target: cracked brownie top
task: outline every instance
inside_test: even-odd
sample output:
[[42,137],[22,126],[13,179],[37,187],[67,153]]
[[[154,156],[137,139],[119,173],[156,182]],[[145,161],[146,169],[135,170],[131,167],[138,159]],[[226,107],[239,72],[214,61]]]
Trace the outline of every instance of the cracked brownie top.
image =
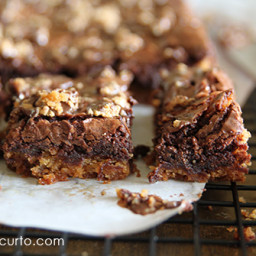
[[93,116],[112,117],[122,116],[124,117],[131,116],[131,107],[136,101],[128,94],[127,90],[132,79],[131,73],[125,70],[122,71],[117,74],[111,67],[108,66],[100,71],[92,73],[88,75],[74,79],[58,75],[42,74],[37,77],[31,78],[15,78],[10,80],[7,85],[7,91],[12,92],[15,100],[14,107],[17,108],[22,109],[28,114],[35,116],[41,115],[51,117],[65,115],[80,114]]

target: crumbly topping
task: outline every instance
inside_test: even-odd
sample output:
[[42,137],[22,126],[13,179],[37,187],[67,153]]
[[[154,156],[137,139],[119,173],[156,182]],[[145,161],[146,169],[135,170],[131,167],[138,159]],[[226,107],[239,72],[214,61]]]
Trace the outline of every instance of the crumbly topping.
[[16,100],[15,107],[19,106],[25,109],[30,110],[37,115],[51,116],[75,113],[82,113],[94,116],[110,117],[121,116],[126,117],[131,110],[131,107],[135,102],[129,95],[127,91],[132,78],[131,72],[123,70],[117,74],[110,66],[107,66],[97,73],[92,72],[87,75],[73,79],[60,75],[56,75],[42,74],[33,78],[16,78],[9,81],[7,88],[12,94],[15,92],[14,100]]
[[78,109],[78,92],[73,89],[64,90],[62,89],[57,89],[50,92],[44,91],[40,91],[38,92],[39,98],[35,103],[35,107],[39,108],[39,113],[42,115],[47,116],[51,116],[60,115],[64,113],[72,113]]
[[[10,0],[1,0],[0,5],[0,55],[5,59],[12,59],[19,63],[15,63],[15,67],[23,63],[28,64],[35,61],[34,66],[39,65],[43,70],[52,71],[57,65],[73,68],[73,61],[87,67],[99,62],[106,64],[112,63],[121,57],[121,61],[149,45],[158,46],[160,55],[167,59],[171,58],[179,60],[186,60],[186,51],[183,47],[185,35],[176,31],[192,29],[189,22],[177,22],[186,9],[182,4],[175,1],[157,0],[142,0],[138,1],[130,0],[115,1],[91,0],[86,1],[82,0],[69,1],[63,0],[42,1]],[[165,44],[172,41],[176,37],[175,44],[176,50]],[[201,40],[203,33],[199,32],[193,34]],[[175,32],[175,26],[179,26]]]
[[24,98],[37,93],[39,89],[40,90],[48,90],[59,89],[67,89],[73,86],[73,81],[69,78],[65,76],[61,75],[40,74],[39,76],[31,78],[30,77],[26,78],[17,78],[11,79],[6,85],[8,92],[14,94],[15,100],[23,100]]
[[127,51],[133,53],[141,49],[144,45],[144,41],[142,37],[141,37],[137,34],[133,33],[127,28],[120,28],[117,33],[116,38],[117,48],[122,51]]
[[176,20],[176,16],[172,8],[168,8],[168,7],[164,9],[163,9],[162,13],[159,19],[156,19],[151,26],[151,28],[153,35],[157,36],[161,36],[165,33],[169,31],[174,25]]
[[39,115],[48,116],[52,117],[57,115],[58,116],[64,114],[71,114],[78,109],[78,93],[74,88],[65,90],[63,89],[57,89],[49,92],[45,90],[38,91],[35,95],[22,101],[18,106],[25,109],[32,111],[34,115]]
[[95,102],[91,104],[89,104],[87,108],[87,112],[89,115],[96,116],[110,117],[119,116],[119,115],[121,108],[120,106],[116,105],[112,102],[108,102],[106,99],[105,101]]
[[66,23],[67,27],[70,32],[78,33],[83,31],[87,28],[90,23],[93,13],[94,9],[90,2],[91,1],[87,1],[79,0],[77,1],[67,1],[67,5],[65,9],[65,15],[63,16],[61,12],[57,12],[59,15],[58,19],[62,20],[60,21],[65,23],[66,15],[69,17],[68,18],[69,22]]
[[120,11],[118,7],[116,5],[112,4],[113,5],[106,5],[108,4],[101,6],[96,9],[94,15],[94,20],[100,24],[106,32],[111,34],[115,32],[117,29],[120,23],[121,19],[120,15]]
[[0,53],[2,56],[2,57],[6,59],[11,58],[24,58],[28,59],[33,53],[33,49],[32,45],[29,41],[25,40],[19,42],[15,42],[11,39],[10,39],[5,38],[0,41]]
[[175,127],[179,127],[179,126],[181,122],[180,120],[174,120],[173,123],[174,128]]

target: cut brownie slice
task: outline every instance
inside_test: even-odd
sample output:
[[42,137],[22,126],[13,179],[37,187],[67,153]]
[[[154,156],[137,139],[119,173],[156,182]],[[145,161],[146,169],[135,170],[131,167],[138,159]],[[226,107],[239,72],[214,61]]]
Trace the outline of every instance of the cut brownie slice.
[[195,68],[191,69],[183,65],[179,65],[178,69],[166,75],[164,82],[165,92],[162,103],[159,107],[156,117],[157,126],[156,129],[156,137],[154,140],[154,155],[156,162],[156,166],[152,167],[153,171],[149,175],[150,182],[172,178],[181,180],[205,182],[209,180],[221,180],[244,181],[245,175],[248,171],[247,166],[250,162],[250,155],[246,152],[248,148],[247,143],[250,133],[244,128],[239,105],[234,101],[232,84],[228,78],[223,72],[215,68],[204,72],[201,68]]
[[32,175],[39,179],[39,184],[49,184],[59,181],[67,180],[68,177],[89,178],[95,178],[106,181],[125,178],[130,172],[130,161],[133,155],[130,129],[132,116],[132,105],[136,102],[126,93],[133,76],[127,71],[123,71],[117,74],[108,66],[103,71],[95,73],[73,80],[64,76],[44,75],[33,78],[17,78],[10,81],[7,88],[16,90],[16,100],[9,119],[7,133],[3,148],[7,165],[18,173],[24,175]]

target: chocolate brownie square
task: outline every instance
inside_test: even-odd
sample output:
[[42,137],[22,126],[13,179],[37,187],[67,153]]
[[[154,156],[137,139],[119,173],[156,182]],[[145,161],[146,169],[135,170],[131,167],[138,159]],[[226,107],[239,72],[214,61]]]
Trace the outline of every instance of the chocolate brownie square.
[[9,81],[8,88],[16,91],[16,99],[8,122],[7,135],[3,144],[4,155],[7,165],[21,175],[31,175],[38,178],[40,184],[48,184],[66,180],[70,177],[87,178],[94,178],[105,181],[122,179],[129,175],[131,167],[130,161],[133,155],[133,150],[131,138],[132,106],[135,102],[127,92],[132,76],[130,72],[123,70],[118,74],[110,67],[106,67],[102,70],[76,79],[60,76],[43,74],[33,78],[16,78]]
[[163,100],[158,110],[156,117],[156,136],[154,140],[154,155],[156,163],[152,171],[149,175],[150,182],[154,182],[160,180],[166,180],[170,178],[191,181],[206,182],[209,180],[221,180],[244,181],[245,175],[248,171],[247,166],[250,162],[250,156],[247,152],[248,147],[247,143],[250,133],[244,128],[240,106],[235,102],[233,94],[232,83],[222,71],[216,68],[208,70],[204,70],[200,68],[190,68],[182,64],[176,70],[168,73],[164,79],[164,93]]

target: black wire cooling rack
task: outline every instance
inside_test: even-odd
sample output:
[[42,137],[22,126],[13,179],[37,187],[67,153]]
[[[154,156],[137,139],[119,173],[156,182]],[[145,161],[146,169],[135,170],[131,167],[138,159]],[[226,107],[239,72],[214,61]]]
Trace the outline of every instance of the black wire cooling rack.
[[[187,213],[171,218],[162,224],[142,233],[123,237],[110,238],[98,238],[67,233],[61,233],[25,228],[16,229],[0,226],[0,237],[25,237],[33,239],[42,238],[62,238],[64,241],[64,245],[45,248],[41,248],[37,247],[29,248],[19,245],[11,247],[0,247],[0,255],[13,255],[17,256],[28,255],[58,255],[62,256],[73,255],[80,255],[84,256],[97,255],[148,255],[152,256],[165,255],[240,255],[244,256],[249,255],[256,255],[256,240],[248,242],[243,231],[245,227],[249,226],[253,228],[256,226],[256,220],[251,220],[245,219],[241,212],[242,208],[251,212],[256,206],[256,113],[256,88],[251,95],[243,109],[243,114],[246,127],[250,130],[252,137],[249,143],[250,149],[252,156],[252,165],[245,184],[241,184],[233,182],[229,183],[208,183],[202,199],[194,204],[193,212]],[[238,241],[234,239],[234,234],[228,231],[228,227],[236,227],[239,237]]]

